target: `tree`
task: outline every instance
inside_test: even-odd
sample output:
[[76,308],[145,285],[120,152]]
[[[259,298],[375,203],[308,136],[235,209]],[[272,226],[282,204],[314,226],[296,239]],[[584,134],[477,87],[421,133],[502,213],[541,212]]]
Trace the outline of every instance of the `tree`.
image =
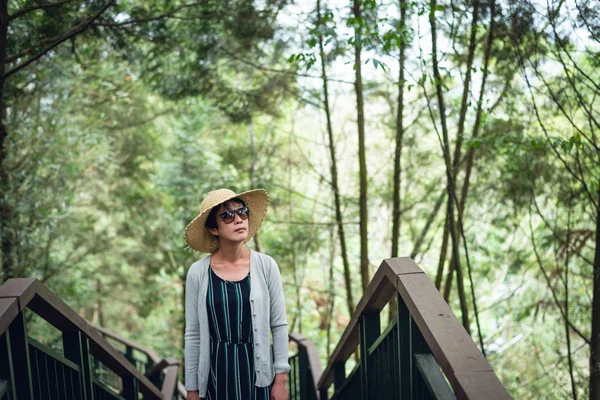
[[[357,109],[358,145],[359,171],[360,192],[359,196],[360,226],[361,260],[360,265],[363,293],[366,289],[369,282],[368,232],[368,211],[367,207],[368,193],[367,171],[365,141],[365,130],[364,107],[362,75],[362,67],[361,52],[363,48],[363,28],[367,23],[365,18],[363,18],[362,4],[362,0],[353,0],[352,15],[351,24],[354,28],[354,35],[353,39],[354,51],[355,89]],[[374,1],[368,3],[374,6]]]

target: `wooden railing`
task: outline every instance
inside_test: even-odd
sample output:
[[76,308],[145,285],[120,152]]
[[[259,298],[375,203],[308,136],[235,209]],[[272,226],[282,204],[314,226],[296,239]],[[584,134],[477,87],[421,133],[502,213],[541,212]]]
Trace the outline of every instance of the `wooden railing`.
[[[171,399],[173,394],[165,393],[173,376],[177,377],[177,364],[167,362],[159,367],[152,376],[146,376],[121,354],[92,326],[70,308],[39,281],[32,278],[20,278],[9,280],[0,287],[0,399],[84,399],[138,399],[141,393],[145,399]],[[62,353],[41,344],[28,336],[24,317],[25,311],[30,311],[38,315],[60,331],[62,335]],[[161,389],[151,382],[151,378],[163,370],[168,371],[169,378],[163,378],[163,385]],[[110,371],[115,379],[111,381],[101,379],[100,370]]]
[[288,381],[289,400],[319,400],[317,384],[322,374],[322,369],[316,346],[310,341],[300,334],[292,332],[289,336],[289,341],[297,346],[297,352],[290,357],[289,361],[291,368]]
[[[296,348],[289,360],[291,368],[288,381],[289,400],[318,400],[317,383],[323,371],[315,344],[300,335],[292,332],[289,336],[289,342],[294,344]],[[122,338],[102,327],[94,326],[105,338],[139,370],[145,372],[147,377],[150,373],[145,371],[156,371],[158,367],[170,360],[175,363],[175,359],[160,360],[157,354],[151,349],[146,348],[135,342]],[[186,391],[183,383],[176,378],[171,378],[166,371],[163,375],[169,380],[168,385],[164,385],[162,380],[154,381],[151,374],[151,379],[157,386],[161,385],[166,386],[169,393],[173,393],[170,385],[176,385],[177,391],[177,400],[186,399]]]
[[[333,383],[335,390],[331,399],[483,399],[487,400],[511,398],[487,361],[427,276],[410,258],[395,258],[384,260],[371,281],[340,341],[331,356],[325,371],[318,382],[321,400],[327,399],[329,388]],[[380,333],[380,313],[390,300],[397,301],[397,315],[384,331]],[[353,370],[346,376],[345,363],[358,350],[359,360]]]
[[[178,380],[179,364],[175,358],[160,359],[156,352],[137,343],[123,338],[102,327],[93,325],[78,315],[39,281],[31,278],[10,279],[0,287],[0,399],[44,399],[48,398],[65,399],[138,399],[138,393],[142,393],[145,399],[186,399],[185,386]],[[290,400],[318,400],[316,385],[322,372],[316,346],[299,334],[290,334],[289,341],[295,344],[296,350],[289,358],[291,369],[288,384]],[[62,332],[63,351],[61,352],[37,342],[27,334],[24,315],[25,310],[32,311]]]
[[[174,358],[170,357],[165,359],[161,359],[154,350],[146,348],[135,342],[123,338],[103,327],[92,325],[97,330],[98,330],[109,343],[141,372],[150,379],[155,386],[162,388],[161,391],[165,399],[173,399],[180,400],[186,398],[186,392],[183,385],[178,379],[179,362]],[[109,374],[109,371],[102,371]]]
[[[322,368],[315,344],[297,333],[290,333],[289,342],[294,343],[295,351],[289,358],[291,368],[288,381],[289,400],[318,400],[317,383],[322,373]],[[148,365],[155,371],[160,366],[170,360],[175,363],[175,359],[160,360],[157,354],[151,349],[146,348],[135,342],[124,339],[102,327],[94,327],[122,354],[137,368],[141,371],[148,371]],[[162,384],[169,393],[173,393],[171,385],[176,385],[177,391],[177,400],[185,399],[187,392],[182,382],[164,372],[165,379],[170,379],[167,386],[162,380],[157,381],[151,380],[157,385]],[[150,372],[144,372],[148,376]]]

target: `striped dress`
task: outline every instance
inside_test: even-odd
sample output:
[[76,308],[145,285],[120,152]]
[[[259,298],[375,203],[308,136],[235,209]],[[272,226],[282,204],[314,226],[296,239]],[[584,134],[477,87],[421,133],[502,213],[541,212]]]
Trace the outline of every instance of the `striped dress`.
[[210,267],[207,297],[207,306],[211,344],[211,366],[207,389],[206,400],[270,400],[270,387],[255,387],[256,375],[254,366],[253,335],[250,302],[250,274],[240,281],[233,282],[225,280],[216,275]]

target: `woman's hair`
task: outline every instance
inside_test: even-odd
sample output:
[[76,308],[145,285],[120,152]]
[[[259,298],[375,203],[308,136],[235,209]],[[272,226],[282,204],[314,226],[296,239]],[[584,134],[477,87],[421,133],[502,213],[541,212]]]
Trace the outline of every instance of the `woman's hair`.
[[221,205],[222,204],[226,209],[231,208],[232,204],[239,204],[246,208],[245,202],[241,199],[236,197],[213,207],[210,212],[205,223],[205,227],[208,229],[216,229],[217,225],[216,218]]

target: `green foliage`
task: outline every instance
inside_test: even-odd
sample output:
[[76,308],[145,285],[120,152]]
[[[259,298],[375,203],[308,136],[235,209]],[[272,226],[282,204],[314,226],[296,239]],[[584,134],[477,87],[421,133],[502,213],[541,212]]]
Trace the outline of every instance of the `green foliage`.
[[[273,256],[281,267],[290,323],[317,344],[324,360],[348,323],[331,185],[330,164],[322,110],[305,106],[321,102],[319,39],[323,41],[329,84],[335,147],[339,157],[340,192],[355,300],[360,298],[357,161],[353,83],[354,44],[363,52],[369,177],[369,246],[373,272],[381,259],[389,257],[398,89],[404,90],[400,253],[410,255],[431,216],[431,224],[415,257],[421,267],[435,280],[444,225],[445,205],[432,217],[432,207],[446,186],[446,172],[437,135],[441,113],[434,87],[441,83],[452,148],[456,143],[474,2],[406,3],[407,24],[401,26],[398,2],[361,1],[362,16],[354,17],[350,6],[323,2],[320,21],[313,9],[289,16],[288,1],[207,1],[197,4],[129,0],[116,2],[86,30],[10,77],[3,88],[8,136],[4,144],[7,156],[2,166],[9,179],[1,198],[14,212],[14,220],[3,221],[2,232],[18,238],[9,255],[18,276],[39,277],[80,315],[157,350],[161,356],[182,356],[184,286],[187,269],[200,256],[184,245],[184,228],[196,216],[202,199],[212,188],[225,187],[238,191],[261,186],[270,192],[269,212],[257,239],[247,244]],[[560,309],[568,296],[570,321],[587,336],[591,335],[591,280],[595,241],[594,221],[599,186],[597,84],[600,80],[597,55],[598,11],[590,3],[573,10],[567,2],[551,15],[538,2],[498,3],[492,30],[490,2],[481,3],[456,184],[460,192],[465,182],[466,154],[474,150],[473,167],[463,220],[484,338],[492,365],[514,398],[569,398],[564,321]],[[6,70],[13,68],[44,47],[44,40],[62,34],[99,9],[104,3],[84,0],[33,12],[11,21],[8,38]],[[581,338],[570,329],[579,397],[585,396],[588,354]],[[425,23],[430,13],[437,19],[441,82],[432,77],[431,35]],[[474,128],[484,69],[485,43],[493,36],[478,132]],[[59,336],[35,317],[29,323],[34,335],[51,343]],[[398,52],[402,43],[407,47],[404,81],[398,82]],[[584,46],[571,35],[571,23],[589,34]],[[10,14],[39,3],[30,0],[8,4]],[[460,305],[453,285],[449,303],[458,314]],[[555,33],[546,16],[552,15],[558,26]],[[332,342],[326,347],[328,325]]]

